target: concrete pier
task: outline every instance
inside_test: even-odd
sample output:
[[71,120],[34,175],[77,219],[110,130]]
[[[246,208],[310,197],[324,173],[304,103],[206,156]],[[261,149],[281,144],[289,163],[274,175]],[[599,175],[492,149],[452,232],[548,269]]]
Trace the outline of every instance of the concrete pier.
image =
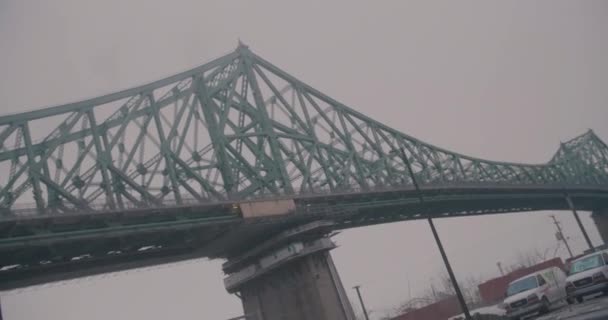
[[224,271],[230,275],[224,280],[227,291],[240,295],[247,320],[355,320],[354,313],[329,252],[335,245],[328,236],[319,236],[317,232],[324,227],[316,224],[276,238],[251,251],[224,264]]

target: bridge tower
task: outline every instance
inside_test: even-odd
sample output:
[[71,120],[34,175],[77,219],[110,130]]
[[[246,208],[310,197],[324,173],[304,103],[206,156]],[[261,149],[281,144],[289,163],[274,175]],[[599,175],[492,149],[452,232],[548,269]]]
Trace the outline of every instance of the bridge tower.
[[224,280],[227,291],[236,294],[241,298],[246,319],[257,320],[280,320],[284,319],[303,320],[355,320],[353,311],[329,251],[337,246],[325,234],[332,224],[316,222],[304,226],[289,230],[261,244],[241,255],[233,258],[224,264],[223,269],[229,276]]

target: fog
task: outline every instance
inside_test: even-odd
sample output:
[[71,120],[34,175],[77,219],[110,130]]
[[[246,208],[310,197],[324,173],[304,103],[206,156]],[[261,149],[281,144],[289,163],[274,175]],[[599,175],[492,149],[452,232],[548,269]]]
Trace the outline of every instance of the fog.
[[[608,1],[334,1],[73,1],[36,1],[0,0],[0,114],[14,113],[76,101],[139,85],[197,66],[233,50],[241,39],[257,54],[305,82],[358,111],[403,132],[446,149],[486,159],[530,163],[546,163],[561,143],[591,129],[608,142],[608,62]],[[194,260],[175,264],[93,277],[6,292],[0,294],[4,319],[75,319],[226,319],[243,313],[239,298],[227,294],[222,285],[221,261]],[[420,220],[353,229],[342,232],[334,239],[340,246],[331,253],[355,309],[359,309],[353,286],[360,284],[368,309],[375,320],[409,298],[425,293],[444,268],[426,221]],[[557,246],[550,214],[557,214],[576,254],[585,249],[585,242],[570,212],[522,213],[436,220],[436,225],[459,280],[474,276],[488,278],[499,275],[496,263],[514,264],[520,256],[535,250],[566,257],[566,249]],[[581,214],[594,244],[602,243],[588,213]]]

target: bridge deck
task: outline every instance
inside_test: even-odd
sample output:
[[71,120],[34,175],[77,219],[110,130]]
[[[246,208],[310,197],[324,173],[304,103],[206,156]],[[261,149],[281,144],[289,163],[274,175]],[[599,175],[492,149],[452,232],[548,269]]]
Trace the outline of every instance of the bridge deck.
[[[541,210],[568,210],[564,195],[567,191],[579,210],[595,210],[608,207],[608,189],[595,186],[562,188],[535,186],[524,187],[500,185],[493,188],[486,185],[461,187],[436,186],[423,188],[426,206],[421,206],[414,191],[410,188],[309,195],[294,198],[297,207],[296,212],[284,216],[249,219],[244,219],[234,213],[231,203],[194,205],[119,212],[110,212],[51,216],[30,216],[26,218],[3,219],[0,223],[3,237],[0,241],[0,263],[5,266],[18,265],[0,272],[0,290],[88,275],[201,257],[220,258],[238,254],[290,227],[316,220],[334,221],[336,229],[341,229],[415,219],[453,217]],[[21,235],[5,232],[10,229],[30,232],[42,228],[55,231],[41,234]]]

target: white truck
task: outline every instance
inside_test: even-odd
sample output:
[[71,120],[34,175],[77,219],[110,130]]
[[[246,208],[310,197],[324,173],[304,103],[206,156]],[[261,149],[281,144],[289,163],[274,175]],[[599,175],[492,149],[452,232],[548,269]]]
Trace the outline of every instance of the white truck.
[[531,314],[548,312],[553,304],[566,298],[565,288],[566,282],[566,275],[564,271],[557,267],[551,267],[522,277],[510,283],[507,290],[503,305],[505,308],[507,316],[511,319],[520,319]]
[[573,261],[570,266],[569,273],[566,282],[566,286],[567,300],[569,304],[573,304],[575,300],[579,302],[583,302],[584,297],[590,295],[600,293],[608,294],[608,250],[588,254]]

